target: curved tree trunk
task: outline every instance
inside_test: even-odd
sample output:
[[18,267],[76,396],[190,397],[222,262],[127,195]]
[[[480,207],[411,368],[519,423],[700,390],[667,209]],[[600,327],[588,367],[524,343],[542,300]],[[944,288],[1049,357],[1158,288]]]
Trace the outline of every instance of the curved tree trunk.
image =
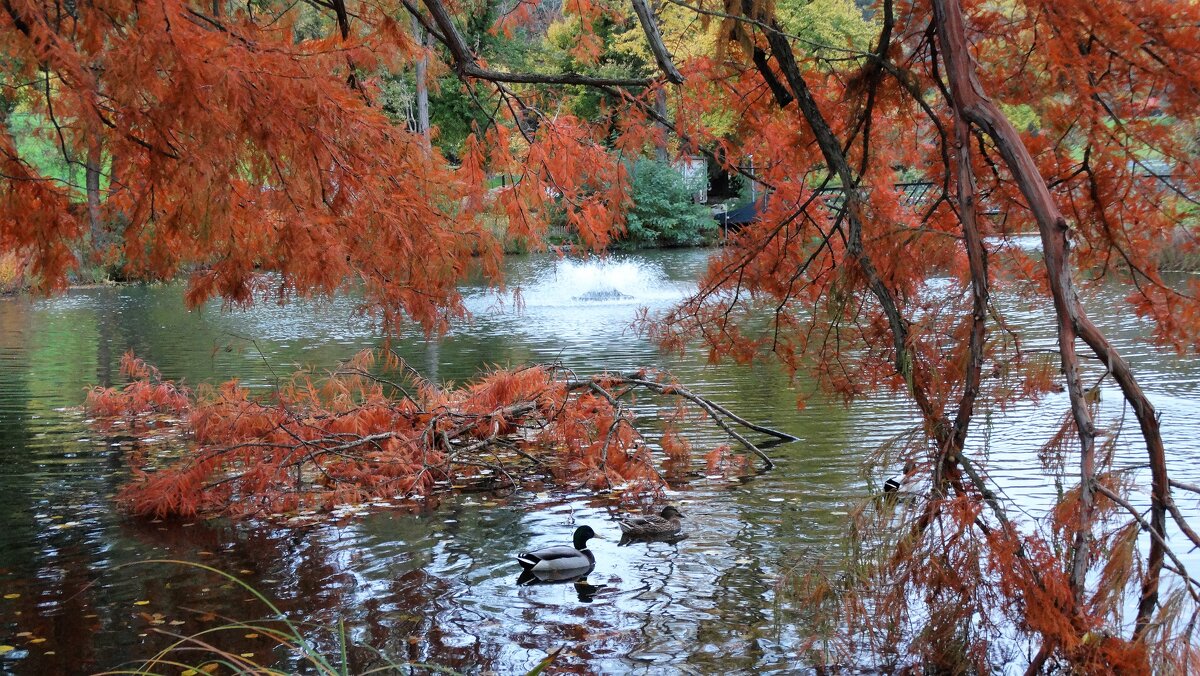
[[1082,338],[1110,370],[1137,415],[1150,460],[1152,480],[1151,501],[1151,525],[1158,537],[1152,537],[1137,618],[1136,638],[1142,637],[1157,603],[1159,575],[1163,564],[1166,510],[1170,498],[1163,443],[1154,409],[1123,359],[1087,316],[1072,283],[1067,236],[1068,224],[1055,203],[1033,159],[1016,130],[998,107],[988,98],[977,78],[965,30],[963,12],[958,0],[933,0],[939,43],[955,112],[992,138],[1036,218],[1043,245],[1044,259],[1058,321],[1059,348],[1081,447],[1080,478],[1082,510],[1078,533],[1074,545],[1071,580],[1077,604],[1083,599],[1095,488],[1094,423],[1084,397],[1075,345],[1076,338]]

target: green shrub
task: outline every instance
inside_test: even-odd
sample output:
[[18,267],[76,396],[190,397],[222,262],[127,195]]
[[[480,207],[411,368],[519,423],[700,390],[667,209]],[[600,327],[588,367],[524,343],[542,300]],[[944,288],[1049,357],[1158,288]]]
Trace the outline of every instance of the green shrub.
[[627,240],[634,244],[680,245],[699,244],[711,238],[716,233],[716,223],[707,207],[693,202],[691,193],[677,170],[667,164],[644,159],[635,164],[633,174],[632,197],[634,204],[627,216]]

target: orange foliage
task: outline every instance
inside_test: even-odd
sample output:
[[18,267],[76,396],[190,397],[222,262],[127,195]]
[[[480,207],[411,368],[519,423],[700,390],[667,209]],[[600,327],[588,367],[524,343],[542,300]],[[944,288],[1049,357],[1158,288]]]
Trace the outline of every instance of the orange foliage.
[[88,392],[85,408],[91,413],[110,425],[115,419],[123,419],[132,426],[139,427],[154,414],[186,415],[191,407],[190,390],[169,381],[164,382],[157,369],[134,356],[131,351],[122,356],[120,368],[123,375],[132,380],[122,389],[97,387]]
[[[1028,153],[1025,176],[1014,176],[993,134],[959,147],[946,84],[948,50],[933,37],[946,22],[926,0],[876,2],[880,44],[830,58],[785,44],[804,86],[781,86],[786,64],[762,30],[775,22],[773,2],[700,2],[705,12],[751,13],[754,24],[725,19],[715,52],[679,64],[685,81],[671,88],[669,119],[680,152],[707,152],[717,167],[733,174],[752,156],[754,179],[771,192],[756,222],[732,233],[709,263],[694,297],[646,326],[670,350],[700,343],[711,358],[746,362],[768,354],[824,391],[848,400],[883,389],[912,396],[935,447],[925,465],[949,470],[903,551],[926,557],[884,572],[911,583],[937,612],[912,645],[950,664],[956,637],[975,615],[999,611],[1058,658],[1088,671],[1144,665],[1143,648],[1099,631],[1132,569],[1120,554],[1096,561],[1123,528],[1101,501],[1096,522],[1073,490],[1053,514],[1050,534],[1015,535],[984,510],[988,491],[965,483],[956,464],[976,406],[1005,407],[1060,388],[1058,367],[1023,351],[1024,329],[1007,320],[1005,303],[976,307],[975,284],[1045,305],[1050,285],[1041,257],[1012,243],[1036,223],[1021,184],[1045,184],[1070,233],[1072,272],[1085,285],[1124,282],[1132,310],[1152,323],[1155,340],[1178,350],[1200,349],[1200,280],[1175,286],[1158,268],[1191,220],[1200,180],[1193,119],[1200,106],[1200,4],[1162,0],[966,0],[949,4],[964,25],[977,87],[1029,121],[1012,143]],[[444,24],[445,50],[420,48],[397,20],[413,3],[352,2],[353,28],[300,40],[291,3],[257,3],[215,16],[206,2],[96,0],[64,10],[57,0],[4,0],[0,14],[0,59],[5,80],[34,114],[53,120],[60,151],[76,158],[98,141],[112,185],[102,202],[104,221],[122,224],[119,242],[131,276],[154,280],[189,275],[188,302],[248,303],[269,291],[280,299],[361,288],[364,308],[392,332],[407,318],[434,332],[466,313],[456,284],[473,273],[500,287],[501,245],[481,215],[504,214],[510,237],[540,248],[555,214],[586,248],[604,248],[623,232],[629,177],[623,162],[663,138],[650,111],[659,81],[626,89],[601,84],[604,111],[591,121],[564,113],[566,90],[475,71],[487,55],[457,54]],[[487,470],[503,476],[510,452],[544,458],[555,477],[596,487],[658,480],[646,448],[621,406],[542,367],[496,373],[449,393],[419,382],[414,398],[397,397],[369,375],[369,357],[320,382],[302,374],[266,404],[232,383],[193,394],[129,359],[135,380],[121,390],[94,390],[88,406],[106,421],[143,424],[181,415],[196,451],[170,470],[150,470],[123,496],[137,513],[266,513],[431,491],[434,481]],[[0,129],[0,253],[19,252],[37,289],[62,288],[85,229],[72,187],[39,173]],[[447,56],[487,106],[509,114],[474,130],[455,168],[418,134],[388,121],[369,75]],[[582,26],[571,55],[587,67],[602,46],[592,25],[619,18],[614,3],[568,0],[563,6]],[[1070,588],[1059,549],[1081,529],[1096,535],[1080,560],[1104,581],[1094,594]],[[1065,426],[1046,444],[1045,466],[1061,469],[1067,442],[1089,426]],[[710,472],[742,471],[725,449],[707,454]],[[968,231],[985,237],[986,271],[967,252]],[[1159,467],[1155,518],[1163,520],[1169,485]],[[470,6],[426,0],[419,16],[436,6],[461,19]],[[1150,175],[1147,157],[1162,158],[1171,171],[1169,183]],[[975,668],[986,658],[977,642],[960,657]],[[976,196],[959,197],[957,183],[968,168]],[[513,177],[510,187],[489,195],[488,177]],[[667,454],[682,457],[686,446],[667,433]],[[919,195],[896,183],[902,178],[926,185]],[[468,450],[487,454],[484,466],[468,464]],[[1172,623],[1154,621],[1141,629],[1164,632]],[[836,177],[830,153],[850,168]],[[1157,587],[1157,567],[1143,578]]]
[[[133,514],[188,517],[226,515],[280,516],[307,509],[327,510],[335,506],[429,494],[438,487],[476,482],[495,488],[512,488],[521,474],[540,467],[564,484],[581,484],[597,489],[626,486],[632,495],[662,487],[656,459],[628,410],[606,390],[621,378],[604,375],[577,381],[551,367],[535,366],[512,370],[495,370],[460,388],[445,391],[423,381],[416,382],[414,397],[391,391],[393,381],[375,376],[371,369],[399,367],[393,356],[364,352],[322,380],[300,371],[269,402],[253,397],[235,381],[193,392],[162,379],[157,369],[127,353],[121,367],[130,381],[125,387],[92,390],[86,407],[105,430],[119,424],[137,433],[153,422],[155,436],[168,438],[171,448],[133,458],[136,481],[122,491],[121,500]],[[662,439],[665,453],[672,462],[689,462],[689,445],[672,431]],[[540,463],[533,469],[524,464],[527,459]]]

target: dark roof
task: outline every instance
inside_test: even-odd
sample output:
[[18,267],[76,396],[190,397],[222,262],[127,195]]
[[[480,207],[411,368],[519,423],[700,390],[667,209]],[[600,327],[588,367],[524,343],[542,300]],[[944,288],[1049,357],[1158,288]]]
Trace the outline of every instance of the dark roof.
[[756,202],[752,202],[742,207],[723,213],[716,214],[714,217],[717,222],[723,225],[743,225],[751,223],[758,220],[762,211],[766,209],[766,199],[765,197]]

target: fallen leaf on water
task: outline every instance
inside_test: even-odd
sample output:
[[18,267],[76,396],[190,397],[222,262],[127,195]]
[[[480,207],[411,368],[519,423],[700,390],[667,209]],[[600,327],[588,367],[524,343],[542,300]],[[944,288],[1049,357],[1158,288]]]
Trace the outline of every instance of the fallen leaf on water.
[[48,639],[43,638],[34,638],[29,641],[29,643],[34,644],[39,644],[44,642]]
[[185,624],[185,621],[179,620],[173,620],[168,623],[168,624],[172,626],[179,626]]
[[0,645],[0,654],[5,654],[14,650],[15,650],[15,646],[5,645]]
[[140,606],[144,606],[149,604],[151,602],[148,600],[140,600],[134,602],[134,605]]
[[249,652],[245,653],[241,653],[240,656],[244,658],[253,658],[255,653]]
[[24,638],[33,636],[32,632],[25,631],[16,634],[17,637]]
[[249,633],[244,635],[244,638],[251,639],[258,638],[260,634],[254,633]]
[[20,597],[20,593],[10,593],[4,595],[2,598],[12,600],[10,599],[15,599]]

